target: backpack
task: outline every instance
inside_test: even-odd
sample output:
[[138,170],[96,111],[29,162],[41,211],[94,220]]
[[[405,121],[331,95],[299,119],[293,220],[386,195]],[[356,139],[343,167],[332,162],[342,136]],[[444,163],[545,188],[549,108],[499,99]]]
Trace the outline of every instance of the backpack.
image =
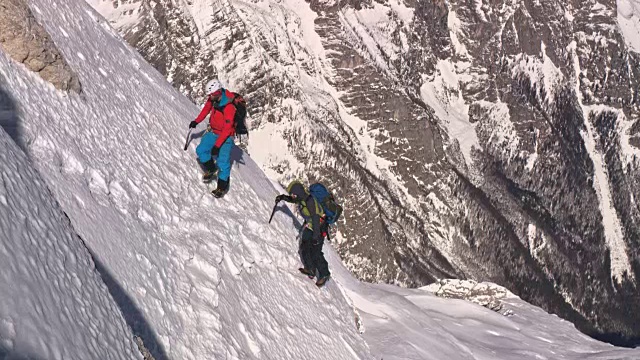
[[324,211],[326,218],[325,217],[326,223],[330,225],[336,223],[340,217],[343,210],[341,206],[336,202],[334,197],[327,189],[324,185],[319,183],[314,184],[310,185],[309,190],[310,194],[320,203]]
[[235,106],[236,110],[234,118],[234,122],[235,132],[236,135],[248,135],[248,129],[246,123],[246,114],[247,116],[246,101],[240,94],[234,93],[234,97],[231,103]]

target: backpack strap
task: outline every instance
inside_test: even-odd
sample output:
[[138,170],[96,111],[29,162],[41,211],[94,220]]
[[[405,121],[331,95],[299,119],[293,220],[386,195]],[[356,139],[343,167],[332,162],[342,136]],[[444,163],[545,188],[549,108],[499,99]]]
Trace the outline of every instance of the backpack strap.
[[326,222],[326,215],[322,206],[318,200],[310,194],[303,200],[300,200],[299,205],[302,209],[300,210],[302,210],[306,209],[310,216],[311,212],[307,205],[307,203],[310,198],[314,200],[313,201],[315,206],[315,214],[319,216],[322,223]]
[[233,93],[233,97],[231,101],[234,105],[234,106],[238,103],[244,103],[245,101],[241,94],[235,93]]
[[320,216],[321,219],[324,219],[326,215],[322,206],[322,205],[319,200],[314,197],[314,196],[310,194],[309,197],[313,198],[313,199],[315,206],[315,211],[318,216]]

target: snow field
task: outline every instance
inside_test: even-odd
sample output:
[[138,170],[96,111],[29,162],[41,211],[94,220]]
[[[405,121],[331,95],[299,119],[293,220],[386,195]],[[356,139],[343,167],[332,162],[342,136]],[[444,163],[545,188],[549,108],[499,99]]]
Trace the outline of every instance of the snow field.
[[445,359],[502,360],[554,360],[558,359],[577,360],[634,360],[640,358],[640,349],[622,349],[595,340],[577,331],[574,325],[527,303],[497,285],[491,284],[509,295],[500,300],[504,308],[500,311],[512,315],[506,316],[467,301],[435,297],[429,286],[417,289],[407,289],[385,284],[369,284],[360,282],[353,277],[340,261],[339,256],[330,248],[327,255],[333,277],[351,301],[365,338],[375,356],[387,360],[440,360]]
[[[89,253],[68,223],[65,216],[38,173],[33,169],[25,155],[4,131],[0,129],[0,215],[0,358],[85,359],[124,359],[141,358],[131,333],[117,307],[95,269]],[[6,58],[0,52],[0,63],[4,64]]]
[[[633,358],[639,353],[621,350],[596,342],[580,333],[569,323],[550,315],[519,300],[509,300],[513,309],[525,308],[509,320],[484,308],[469,309],[468,304],[460,301],[435,298],[424,291],[412,290],[399,290],[378,285],[369,285],[355,282],[347,270],[338,272],[337,268],[344,269],[337,255],[328,249],[333,277],[342,287],[362,320],[363,335],[375,355],[385,359],[504,359],[609,358],[607,353],[610,349],[616,358]],[[460,145],[468,165],[472,163],[471,154],[473,146],[480,148],[473,124],[469,122],[466,105],[459,95],[460,84],[472,80],[467,63],[439,62],[435,78],[422,87],[422,98],[435,109],[440,118],[448,120],[448,127]],[[304,39],[315,59],[316,67],[324,72],[324,78],[331,78],[331,72],[323,67],[324,50],[312,27],[315,14],[305,5],[291,7],[302,21]],[[541,58],[518,69],[532,75],[532,82],[540,81],[548,95],[552,95],[555,84],[562,80],[562,75],[543,50]],[[356,12],[349,9],[343,16],[358,33],[368,35],[370,30],[361,26],[376,28],[380,24],[378,4],[374,4],[374,8]],[[508,144],[506,151],[512,150],[519,140],[510,121],[495,122],[492,139]],[[508,119],[507,107],[499,105],[489,110],[495,119]],[[342,120],[356,131],[364,126],[356,118],[351,119],[348,113],[341,113]],[[460,24],[456,16],[448,18],[452,36],[457,36]],[[320,81],[322,91],[339,96],[334,89]],[[468,55],[464,45],[456,42],[456,51],[463,56]],[[528,168],[534,168],[537,154],[529,153]],[[253,24],[250,10],[244,9],[245,24]],[[370,168],[385,169],[372,160]],[[258,5],[264,9],[271,3],[262,0]],[[403,291],[404,300],[390,293]],[[364,146],[369,143],[360,135],[359,140]],[[377,16],[364,19],[368,11]],[[537,324],[541,314],[546,314],[541,324]],[[243,1],[242,8],[249,8]],[[385,48],[383,39],[380,45]]]

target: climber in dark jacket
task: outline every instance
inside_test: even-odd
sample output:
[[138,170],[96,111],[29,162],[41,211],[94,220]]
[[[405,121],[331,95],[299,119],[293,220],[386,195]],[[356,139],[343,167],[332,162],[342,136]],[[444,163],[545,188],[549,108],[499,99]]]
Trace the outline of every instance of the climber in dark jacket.
[[304,267],[298,270],[313,279],[317,270],[318,279],[316,283],[317,286],[323,286],[330,277],[330,273],[328,268],[328,264],[324,257],[322,250],[325,234],[322,232],[325,227],[324,211],[321,205],[309,192],[301,182],[296,180],[290,183],[287,189],[288,195],[278,195],[275,202],[284,201],[297,204],[299,212],[305,220],[300,246],[300,251]]

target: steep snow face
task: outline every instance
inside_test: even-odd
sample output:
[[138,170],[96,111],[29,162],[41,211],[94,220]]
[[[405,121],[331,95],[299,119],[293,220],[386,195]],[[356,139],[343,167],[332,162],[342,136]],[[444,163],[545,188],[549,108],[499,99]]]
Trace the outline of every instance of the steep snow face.
[[340,291],[331,282],[321,292],[296,270],[299,265],[294,216],[285,206],[270,225],[266,223],[277,191],[246,153],[234,151],[230,194],[217,201],[208,192],[212,189],[201,183],[194,151],[200,131],[186,153],[183,148],[188,123],[199,110],[178,92],[115,33],[102,17],[82,1],[35,0],[31,2],[31,8],[83,84],[82,95],[64,95],[20,65],[0,55],[0,72],[5,90],[15,99],[23,125],[25,142],[32,160],[77,231],[93,254],[113,295],[122,306],[126,320],[155,358],[196,359],[369,359],[369,349],[355,327],[352,309]]
[[[75,234],[63,212],[38,173],[25,155],[4,131],[0,129],[0,218],[0,359],[142,359],[131,332],[118,308],[96,270],[90,256],[81,239]],[[0,69],[5,69],[8,61],[4,53],[0,51]]]
[[[263,358],[296,359],[305,352],[298,349],[322,341],[321,359],[360,359],[368,357],[345,345],[343,354],[324,347],[334,337],[349,338],[337,331],[343,311],[332,304],[343,294],[348,296],[354,327],[370,345],[375,358],[404,360],[443,359],[478,359],[531,360],[561,358],[572,360],[633,360],[640,357],[640,350],[617,349],[584,336],[569,323],[528,304],[496,285],[482,284],[489,292],[498,294],[502,313],[508,313],[508,317],[466,301],[437,298],[432,293],[463,291],[466,299],[482,286],[465,287],[466,282],[446,281],[444,286],[408,290],[386,285],[365,284],[355,280],[332,248],[326,249],[334,279],[320,293],[306,278],[284,268],[270,269],[261,263],[238,264],[223,256],[213,261],[207,247],[200,247],[190,266],[191,301],[205,308],[217,300],[220,307],[234,308],[235,312],[225,314],[229,326],[220,326],[218,331],[231,332],[236,342],[228,349],[228,358]],[[0,322],[0,355],[21,358],[131,359],[140,357],[132,341],[132,335],[92,266],[89,254],[68,225],[68,221],[23,152],[0,129],[0,180],[0,222],[3,240],[0,244],[0,259],[2,264]],[[185,311],[191,314],[192,324],[182,324],[183,328],[193,326],[205,329],[217,318],[195,316],[192,308],[173,305],[172,312],[164,316],[165,321],[176,321],[175,312]],[[319,297],[336,317],[317,311],[310,297],[294,298],[299,294],[295,287]],[[280,327],[297,334],[297,340],[286,339],[278,348],[265,348],[271,337],[282,336]],[[261,279],[252,290],[239,287],[245,273],[262,270]],[[288,227],[291,214],[282,207],[273,220],[280,227]],[[213,274],[221,274],[216,291],[200,292]],[[289,304],[308,310],[302,320],[292,308],[283,313],[278,309]],[[149,288],[140,283],[138,290],[130,294],[135,304]],[[168,334],[156,346],[181,341],[179,334]],[[67,159],[62,172],[80,168],[83,164]],[[147,266],[162,260],[145,251]],[[24,70],[10,67],[0,52],[1,69]],[[253,302],[268,304],[271,308],[255,311]],[[228,268],[237,276],[232,280],[224,278]],[[139,271],[135,259],[128,268],[130,272]],[[270,241],[263,249],[286,244]],[[273,190],[268,183],[262,182],[262,191]],[[286,302],[277,293],[282,290],[288,292]],[[322,332],[313,330],[314,324],[323,324]],[[201,227],[191,229],[195,233],[207,231]],[[158,348],[151,348],[155,355],[163,355]],[[228,296],[219,297],[219,292],[229,292]],[[249,244],[250,240],[239,237],[244,244]],[[151,344],[147,333],[146,345]],[[211,334],[204,332],[203,340]]]
[[[513,298],[503,299],[514,307],[509,318],[473,304],[436,298],[423,289],[406,290],[388,285],[364,284],[353,278],[331,247],[326,248],[334,278],[321,291],[297,271],[296,226],[300,226],[289,209],[281,206],[270,226],[266,224],[276,190],[245,152],[233,153],[232,190],[224,199],[214,200],[200,181],[192,144],[186,153],[181,150],[187,122],[198,110],[175,91],[129,47],[125,45],[103,20],[79,1],[64,2],[34,0],[33,9],[83,83],[83,95],[65,95],[0,52],[0,74],[6,91],[15,99],[30,156],[74,226],[93,253],[104,280],[133,331],[156,358],[200,359],[205,358],[244,359],[431,359],[533,359],[564,357],[570,359],[637,359],[637,351],[616,349],[582,336],[568,323]],[[0,207],[14,201],[14,196],[0,193]],[[31,198],[20,206],[33,206],[43,203],[42,198]],[[2,180],[21,173],[13,164]],[[17,165],[27,161],[17,155]],[[71,288],[66,286],[56,289],[56,293]],[[364,336],[372,350],[361,340]]]
[[449,133],[458,143],[465,160],[465,165],[470,166],[473,164],[472,151],[481,149],[474,127],[469,120],[469,106],[465,103],[460,90],[458,75],[452,63],[448,61],[439,61],[434,79],[426,82],[421,88],[421,96],[430,107],[434,109],[436,115],[443,120]]
[[192,35],[203,51],[176,68],[191,70],[205,67],[180,80],[167,70],[175,60],[163,57],[165,47],[136,47],[179,88],[206,81],[205,74],[214,74],[249,98],[253,127],[249,149],[261,166],[281,183],[297,175],[329,183],[346,206],[345,221],[341,224],[338,248],[348,267],[361,279],[421,287],[441,277],[488,279],[508,287],[519,296],[573,321],[586,332],[631,338],[640,335],[636,313],[638,292],[640,208],[635,200],[640,192],[638,100],[639,58],[625,43],[625,33],[620,33],[615,2],[588,0],[570,4],[556,0],[491,2],[375,1],[191,1],[175,7],[172,1],[156,0],[154,10],[141,6],[140,17],[157,19],[159,32],[147,32],[145,27],[118,29],[127,36],[165,44],[185,44],[184,25],[194,23],[198,33]]
[[[181,8],[171,8],[167,1],[156,2],[165,12],[164,17],[179,17],[186,23],[193,21],[198,29],[197,35],[207,52],[202,52],[195,63],[183,63],[180,68],[193,69],[210,53],[214,60],[203,62],[232,89],[243,93],[251,103],[252,130],[248,150],[270,176],[284,184],[294,177],[326,181],[348,208],[356,209],[359,204],[370,203],[366,211],[345,212],[345,223],[340,227],[346,242],[339,247],[351,269],[364,279],[413,284],[414,280],[398,268],[407,263],[417,263],[434,271],[417,275],[425,281],[433,280],[435,276],[448,277],[460,275],[435,248],[429,236],[411,239],[412,247],[408,252],[393,245],[408,243],[408,234],[427,234],[421,212],[447,195],[439,194],[428,197],[416,189],[435,188],[441,173],[443,164],[438,131],[429,122],[424,110],[412,103],[373,67],[366,65],[365,74],[348,69],[369,63],[369,57],[349,49],[351,45],[341,42],[343,37],[367,36],[373,47],[372,36],[362,32],[355,12],[340,14],[334,11],[319,17],[311,4],[296,0],[274,3],[269,1],[220,3],[196,0]],[[376,35],[394,36],[388,30],[409,27],[398,23],[410,18],[411,10],[398,2],[394,12],[399,17],[391,21],[385,18],[385,7],[377,7],[370,12],[378,17]],[[180,29],[167,22],[158,35],[130,29],[120,29],[125,37],[138,36],[169,40],[183,37]],[[178,88],[185,83],[205,83],[207,75],[200,75],[179,81],[167,74]],[[372,94],[349,94],[347,85],[360,81]],[[160,51],[150,55],[141,50],[154,66],[162,71],[168,63],[159,58]],[[407,136],[422,143],[405,147],[403,151],[393,151],[397,139],[405,145]],[[398,171],[415,170],[410,176],[401,176]],[[436,256],[420,258],[425,249]],[[409,123],[400,120],[410,115],[416,121]],[[339,35],[338,41],[329,41],[332,35]],[[156,16],[156,12],[145,12],[145,16]],[[382,63],[384,56],[378,56],[377,65]],[[387,120],[392,121],[391,127],[384,124]],[[344,79],[351,72],[352,79]],[[93,5],[100,1],[90,0]],[[366,83],[370,78],[373,86]]]

